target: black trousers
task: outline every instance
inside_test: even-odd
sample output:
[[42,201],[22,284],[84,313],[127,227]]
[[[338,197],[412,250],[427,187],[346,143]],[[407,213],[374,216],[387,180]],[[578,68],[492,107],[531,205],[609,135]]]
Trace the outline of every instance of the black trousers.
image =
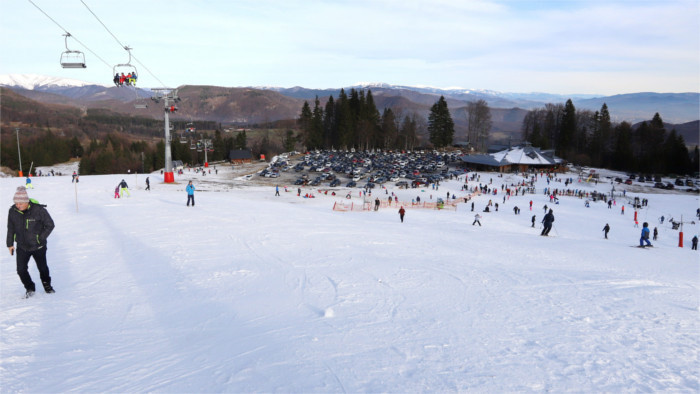
[[15,248],[17,255],[16,259],[17,267],[17,272],[24,286],[27,291],[36,291],[35,284],[32,280],[28,270],[28,264],[31,257],[33,257],[40,273],[40,278],[44,287],[46,288],[51,286],[51,279],[46,258],[46,247],[33,251],[27,251],[19,248]]
[[187,206],[191,205],[190,204],[190,200],[192,202],[192,206],[194,206],[195,205],[194,200],[194,195],[188,195]]
[[552,225],[550,224],[545,224],[542,232],[541,235],[548,235],[552,227]]

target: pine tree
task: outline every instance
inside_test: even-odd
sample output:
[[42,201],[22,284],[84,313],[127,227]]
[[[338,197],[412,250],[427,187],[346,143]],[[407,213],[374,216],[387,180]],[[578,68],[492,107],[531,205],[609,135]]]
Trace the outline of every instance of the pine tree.
[[290,152],[295,150],[295,145],[298,139],[294,136],[294,132],[291,130],[287,130],[285,134],[284,143],[283,141],[285,153],[286,152]]
[[319,98],[316,95],[315,101],[315,105],[312,114],[310,129],[310,131],[307,137],[307,149],[318,149],[323,148],[323,110],[321,107]]
[[633,148],[632,139],[632,126],[627,122],[623,122],[615,128],[615,144],[613,158],[613,169],[622,170],[630,170],[637,171],[638,167]]
[[246,150],[247,148],[247,137],[246,132],[247,131],[243,130],[236,135],[234,142],[233,148],[237,150]]
[[559,136],[556,148],[562,156],[564,158],[568,158],[572,156],[574,146],[574,142],[577,124],[576,121],[576,111],[571,99],[568,99],[565,104],[561,122],[561,127],[559,131]]
[[341,89],[336,104],[335,114],[337,133],[340,146],[346,149],[353,147],[353,143],[355,138],[353,132],[354,128],[353,123],[353,118],[348,97],[343,88]]
[[324,112],[323,125],[323,145],[325,148],[338,147],[337,124],[337,120],[335,114],[335,104],[332,94],[328,100],[326,104]]
[[312,131],[311,129],[312,119],[313,115],[310,107],[308,101],[304,101],[301,112],[300,116],[298,119],[298,124],[304,138],[304,143],[308,146],[311,136]]
[[431,143],[437,148],[440,148],[451,145],[454,137],[454,123],[452,119],[444,96],[441,96],[439,99],[431,108],[428,120],[428,129]]
[[385,149],[394,147],[398,138],[398,130],[396,126],[396,119],[393,111],[389,108],[385,108],[382,117],[379,138],[380,142],[378,146]]

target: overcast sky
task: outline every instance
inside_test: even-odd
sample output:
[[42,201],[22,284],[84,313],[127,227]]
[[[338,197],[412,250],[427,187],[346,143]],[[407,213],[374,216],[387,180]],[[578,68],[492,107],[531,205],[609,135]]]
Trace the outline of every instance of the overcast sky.
[[113,65],[128,62],[128,55],[118,42],[133,48],[133,62],[140,74],[141,87],[194,85],[336,88],[362,82],[378,82],[415,86],[454,87],[516,92],[611,94],[642,92],[700,92],[700,0],[477,1],[347,0],[338,1],[296,0],[121,0],[117,1],[83,0],[116,37],[111,35],[79,0],[31,0],[88,48],[71,39],[68,47],[86,52],[87,70],[62,69],[58,62],[64,47],[64,31],[27,0],[0,0],[0,74],[37,74],[78,79],[101,84],[111,83]]

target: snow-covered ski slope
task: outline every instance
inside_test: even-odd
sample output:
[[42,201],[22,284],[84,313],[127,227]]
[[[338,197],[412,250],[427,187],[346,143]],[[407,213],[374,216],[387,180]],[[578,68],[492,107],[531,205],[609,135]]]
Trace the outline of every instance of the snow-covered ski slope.
[[[699,225],[685,224],[685,248],[678,248],[678,232],[658,223],[658,217],[692,220],[699,203],[697,194],[633,194],[650,201],[639,213],[640,223],[647,221],[661,233],[651,250],[636,249],[641,228],[634,228],[632,207],[620,215],[620,199],[612,210],[600,201],[585,209],[584,200],[563,196],[555,206],[540,192],[547,182],[539,180],[537,194],[512,197],[504,204],[502,194],[474,198],[478,212],[491,200],[500,204],[499,212],[482,213],[482,227],[471,225],[474,215],[465,203],[457,211],[407,210],[405,222],[400,224],[397,207],[371,212],[333,212],[332,205],[346,194],[305,199],[290,191],[274,198],[274,187],[248,186],[223,168],[218,175],[176,175],[177,185],[163,185],[160,175],[150,174],[152,191],[145,191],[144,175],[82,176],[77,190],[78,212],[70,176],[35,178],[29,196],[47,204],[57,226],[48,243],[48,260],[56,292],[22,300],[24,291],[15,272],[15,260],[5,251],[0,262],[0,392],[532,392],[697,392],[700,388],[699,254],[689,248]],[[461,196],[461,182],[446,181],[435,191],[429,188],[394,191],[406,202],[419,195],[424,202],[450,192]],[[545,203],[553,207],[556,220],[550,238],[538,236]],[[2,178],[0,200],[7,210],[21,178]],[[481,183],[518,182],[520,176],[481,173]],[[191,177],[198,189],[195,208],[186,207],[185,185]],[[114,188],[123,177],[131,187],[130,198],[113,199]],[[605,222],[612,227],[607,241],[602,236]],[[573,187],[594,190],[594,184],[577,183]],[[32,261],[30,272],[36,282],[39,275]],[[610,191],[611,184],[598,184],[598,191]],[[531,227],[531,214],[537,214],[536,228]],[[383,189],[372,196],[387,197]],[[514,216],[515,204],[523,211]]]

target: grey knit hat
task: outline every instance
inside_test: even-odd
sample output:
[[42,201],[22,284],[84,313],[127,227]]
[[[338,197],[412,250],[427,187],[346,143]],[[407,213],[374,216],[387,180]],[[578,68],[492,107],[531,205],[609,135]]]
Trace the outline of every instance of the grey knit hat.
[[16,203],[29,203],[29,198],[25,187],[23,186],[18,186],[13,198],[13,202]]

